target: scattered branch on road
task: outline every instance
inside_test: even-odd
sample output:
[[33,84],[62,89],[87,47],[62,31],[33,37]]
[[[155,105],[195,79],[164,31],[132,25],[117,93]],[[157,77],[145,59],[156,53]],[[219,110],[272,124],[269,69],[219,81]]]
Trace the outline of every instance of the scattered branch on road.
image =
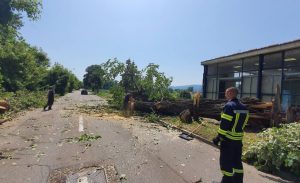
[[13,159],[11,154],[3,153],[5,152],[0,152],[0,160],[5,159]]
[[79,142],[87,142],[97,140],[100,138],[103,138],[99,135],[92,135],[85,134],[81,135],[78,139],[78,137],[74,138]]

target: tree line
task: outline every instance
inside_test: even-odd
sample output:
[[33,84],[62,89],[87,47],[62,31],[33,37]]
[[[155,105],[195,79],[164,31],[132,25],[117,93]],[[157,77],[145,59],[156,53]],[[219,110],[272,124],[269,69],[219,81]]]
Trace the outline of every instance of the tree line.
[[115,98],[114,102],[115,101],[121,103],[122,97],[126,93],[130,92],[136,94],[134,95],[141,98],[144,100],[154,101],[158,101],[166,99],[170,97],[169,88],[172,82],[172,77],[167,77],[164,73],[159,71],[159,65],[153,63],[149,63],[145,68],[141,69],[138,68],[134,61],[129,59],[124,62],[122,62],[115,58],[98,65],[92,65],[86,68],[86,73],[83,80],[84,87],[91,89],[97,92],[101,89],[109,89]]
[[40,18],[42,6],[42,2],[38,0],[28,0],[24,1],[14,0],[1,0],[0,3],[0,91],[5,92],[15,92],[21,90],[27,90],[31,91],[44,90],[50,86],[54,86],[57,93],[63,96],[66,92],[70,92],[74,89],[78,89],[80,87],[81,83],[73,73],[61,65],[56,63],[50,68],[50,60],[46,53],[40,48],[33,46],[26,42],[26,41],[19,32],[20,28],[24,25],[22,19],[26,16],[32,21],[38,20]]

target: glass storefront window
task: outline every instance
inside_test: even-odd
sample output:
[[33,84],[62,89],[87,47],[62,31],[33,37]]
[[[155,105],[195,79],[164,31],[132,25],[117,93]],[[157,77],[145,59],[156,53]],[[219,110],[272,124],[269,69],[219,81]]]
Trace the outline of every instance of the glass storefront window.
[[285,67],[289,67],[300,66],[300,48],[292,50],[290,50],[285,52],[285,54],[284,63]]
[[208,77],[207,80],[207,92],[216,92],[216,78],[214,78]]
[[281,68],[282,58],[282,53],[280,52],[278,53],[271,54],[269,55],[265,55],[264,58],[263,69],[272,69]]
[[232,61],[223,63],[221,63],[217,66],[219,66],[218,70],[220,75],[221,74],[232,73],[237,72],[241,72],[242,70],[242,61],[240,60],[236,61]]
[[217,75],[217,64],[211,64],[213,65],[208,65],[207,75]]
[[243,71],[257,71],[259,68],[259,56],[257,56],[253,57],[245,58],[243,61]]
[[285,68],[284,70],[285,78],[295,78],[300,77],[300,66],[296,67]]
[[255,94],[256,97],[257,88],[258,76],[246,76],[248,77],[243,77],[243,89],[242,93],[249,94]]
[[262,74],[263,74],[262,81],[262,94],[275,94],[276,90],[276,87],[278,83],[281,88],[281,69],[274,69],[270,70],[264,70]]

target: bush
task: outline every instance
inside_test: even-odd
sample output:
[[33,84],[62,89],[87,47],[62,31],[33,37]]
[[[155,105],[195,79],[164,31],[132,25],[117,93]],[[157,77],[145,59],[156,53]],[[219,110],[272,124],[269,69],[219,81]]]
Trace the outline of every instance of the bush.
[[103,98],[106,99],[111,99],[112,95],[109,90],[100,90],[98,94],[97,93],[98,96]]
[[115,86],[110,89],[110,93],[112,94],[112,100],[110,100],[110,103],[114,105],[118,108],[121,109],[123,106],[125,93],[125,89],[122,87],[117,85]]
[[158,123],[160,120],[160,116],[154,113],[154,112],[152,113],[147,115],[146,118],[148,122],[153,123]]
[[9,117],[14,114],[21,111],[31,108],[34,108],[41,107],[46,104],[47,100],[47,95],[45,92],[39,91],[33,92],[25,90],[26,91],[18,91],[15,93],[11,92],[1,93],[0,98],[5,99],[3,98],[7,98],[10,104],[10,110],[6,113],[2,114],[2,116],[0,116],[0,118]]
[[278,128],[274,127],[267,130],[263,132],[258,134],[259,139],[256,143],[252,144],[244,154],[244,160],[255,165],[261,170],[275,173],[282,170],[287,171],[296,175],[300,175],[300,123],[292,123],[290,124],[285,124]]

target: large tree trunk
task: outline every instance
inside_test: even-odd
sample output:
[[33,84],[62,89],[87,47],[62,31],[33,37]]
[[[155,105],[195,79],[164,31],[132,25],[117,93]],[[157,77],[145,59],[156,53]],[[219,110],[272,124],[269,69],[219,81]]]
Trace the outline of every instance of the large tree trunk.
[[[135,110],[145,112],[155,112],[159,114],[165,115],[169,115],[178,116],[183,111],[187,109],[193,114],[190,115],[195,116],[196,115],[203,117],[212,118],[220,120],[220,114],[223,108],[226,103],[226,100],[219,100],[201,99],[199,103],[199,107],[197,107],[197,110],[194,110],[193,100],[186,100],[170,101],[152,102],[148,102],[136,101],[135,106]],[[250,117],[249,124],[254,126],[267,127],[269,123],[272,104],[270,103],[259,102],[259,100],[254,98],[243,98],[241,101],[247,106],[251,114]]]

